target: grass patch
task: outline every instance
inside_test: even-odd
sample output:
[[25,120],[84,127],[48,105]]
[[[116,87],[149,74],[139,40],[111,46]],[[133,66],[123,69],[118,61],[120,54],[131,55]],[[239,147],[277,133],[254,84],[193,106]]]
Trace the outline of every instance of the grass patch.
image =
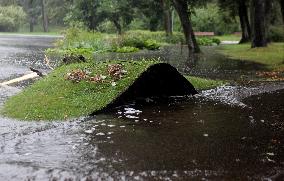
[[272,70],[276,70],[280,69],[284,67],[284,43],[270,43],[268,47],[260,48],[251,48],[251,45],[249,44],[226,45],[221,46],[218,51],[222,54],[226,55],[230,58],[238,60],[245,60],[266,65],[267,67],[268,68]]
[[219,80],[215,80],[202,78],[198,77],[190,76],[185,76],[188,81],[198,90],[202,90],[215,88],[219,86],[225,85],[226,83],[225,81]]
[[[2,111],[5,116],[27,120],[48,120],[63,119],[88,115],[95,111],[100,110],[108,104],[128,88],[142,72],[144,72],[147,68],[155,63],[154,61],[128,62],[121,62],[111,61],[113,62],[90,64],[91,63],[77,64],[73,64],[59,67],[45,78],[37,82],[17,95],[10,98],[6,103]],[[107,75],[107,68],[109,64],[114,64],[117,63],[121,63],[127,72],[127,74],[117,81],[115,86],[111,85],[113,81],[109,75],[103,83],[95,83],[88,81],[80,81],[78,84],[65,79],[66,75],[73,70],[78,69],[90,71],[90,75]]]
[[[110,103],[130,86],[139,76],[143,72],[152,65],[159,62],[153,61],[108,61],[110,62],[90,63],[72,64],[59,67],[50,74],[18,94],[8,99],[1,112],[6,116],[23,120],[61,120],[88,115],[98,110],[100,110]],[[104,75],[107,77],[101,82],[92,82],[91,79],[75,82],[70,80],[66,80],[66,76],[71,74],[69,73],[75,70],[83,70],[90,73],[88,74],[93,77],[97,75]],[[198,89],[212,88],[223,84],[223,82],[210,80],[194,77],[187,77],[188,80]],[[113,65],[118,63],[121,64],[126,73],[121,79],[116,80],[108,74],[108,66]]]

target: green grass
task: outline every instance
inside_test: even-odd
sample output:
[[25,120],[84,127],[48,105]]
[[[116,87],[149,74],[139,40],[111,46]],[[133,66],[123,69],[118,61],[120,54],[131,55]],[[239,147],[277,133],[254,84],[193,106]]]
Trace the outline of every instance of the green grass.
[[241,60],[245,60],[265,65],[272,70],[276,70],[284,67],[284,43],[273,43],[268,46],[269,47],[259,48],[251,48],[251,45],[249,44],[226,45],[221,46],[218,51],[222,54],[226,55],[227,56],[232,59]]
[[215,36],[213,37],[217,38],[222,41],[240,41],[241,37],[242,36],[238,35],[230,34],[232,35],[227,35]]
[[84,81],[78,83],[74,83],[71,81],[65,79],[66,74],[75,69],[86,69],[92,72],[91,74],[103,75],[107,75],[107,68],[108,64],[118,63],[117,62],[92,64],[88,63],[82,64],[73,64],[60,67],[42,80],[37,82],[17,95],[9,99],[6,103],[3,110],[4,115],[15,118],[27,120],[48,120],[63,119],[88,115],[95,111],[102,109],[120,94],[125,91],[132,82],[151,65],[155,62],[152,61],[143,61],[139,62],[120,62],[128,73],[123,78],[116,82],[117,86],[112,86],[110,75],[104,83],[95,83]]
[[[55,70],[50,74],[18,94],[8,99],[1,112],[6,116],[23,120],[61,120],[88,115],[103,108],[110,103],[130,86],[137,78],[137,77],[149,67],[158,62],[154,61],[111,61],[109,62],[73,64],[61,66]],[[79,83],[75,83],[69,80],[66,80],[66,75],[76,69],[86,70],[90,72],[89,76],[102,75],[106,75],[107,77],[104,82],[96,83],[84,80],[80,81]],[[111,84],[114,80],[107,72],[107,65],[120,63],[127,72],[121,79],[117,80],[115,87]],[[198,89],[212,88],[223,84],[223,82],[210,80],[194,77],[187,77],[188,80]]]
[[215,80],[202,78],[198,77],[190,76],[185,76],[190,83],[198,90],[203,90],[208,89],[215,88],[219,86],[225,85],[226,83],[225,81],[219,80]]

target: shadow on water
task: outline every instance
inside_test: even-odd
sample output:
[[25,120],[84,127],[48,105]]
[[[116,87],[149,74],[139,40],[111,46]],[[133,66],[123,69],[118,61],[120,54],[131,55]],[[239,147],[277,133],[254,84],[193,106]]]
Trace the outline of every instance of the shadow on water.
[[[42,122],[29,122],[13,120],[8,118],[0,117],[0,178],[4,180],[23,180],[78,179],[133,180],[186,180],[190,179],[205,180],[255,180],[275,178],[281,179],[284,169],[283,147],[284,137],[284,113],[284,100],[283,81],[274,83],[258,83],[246,87],[240,86],[225,86],[211,90],[203,91],[198,95],[185,99],[174,98],[169,102],[159,104],[142,106],[138,104],[119,107],[109,114],[64,121]],[[158,52],[153,53],[139,52],[133,56],[159,56],[162,60],[173,64],[181,71],[185,73],[213,77],[225,76],[237,81],[239,75],[251,76],[257,70],[265,69],[259,64],[249,64],[239,61],[230,61],[220,58],[210,48],[194,63],[184,58],[188,52],[184,50],[180,55],[180,48],[172,49],[168,47]],[[15,48],[16,57],[6,52],[8,57],[1,57],[1,65],[12,61],[25,59],[25,48]],[[19,92],[22,88],[8,87],[0,87],[0,108],[7,98]],[[27,61],[20,64],[9,63],[11,69],[15,67],[22,68],[31,62]],[[96,58],[102,60],[116,58],[117,54],[109,54]],[[6,72],[11,72],[8,66],[3,66]],[[4,79],[4,73],[0,72],[0,79]],[[127,58],[128,54],[120,54],[120,56]],[[36,48],[29,50],[36,52]]]

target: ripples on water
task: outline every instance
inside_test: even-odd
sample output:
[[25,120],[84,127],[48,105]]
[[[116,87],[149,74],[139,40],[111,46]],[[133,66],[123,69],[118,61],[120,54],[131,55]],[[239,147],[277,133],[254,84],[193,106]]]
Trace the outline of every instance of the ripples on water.
[[[120,179],[140,180],[145,178],[169,180],[194,178],[221,179],[230,179],[234,178],[245,179],[256,179],[268,177],[277,173],[277,168],[283,167],[283,147],[282,143],[283,137],[283,125],[271,125],[279,122],[283,117],[283,90],[276,94],[262,94],[255,100],[245,99],[256,92],[259,88],[247,88],[226,86],[203,92],[199,95],[190,98],[186,101],[178,100],[163,104],[143,106],[131,105],[118,108],[111,114],[62,122],[25,122],[0,118],[1,125],[0,130],[1,139],[0,146],[0,177],[10,180],[19,180],[29,178],[38,180],[52,178],[67,179],[65,178]],[[259,112],[256,102],[267,99],[272,95],[276,95],[279,102],[270,107],[264,112]],[[247,94],[242,95],[237,93],[247,89]]]

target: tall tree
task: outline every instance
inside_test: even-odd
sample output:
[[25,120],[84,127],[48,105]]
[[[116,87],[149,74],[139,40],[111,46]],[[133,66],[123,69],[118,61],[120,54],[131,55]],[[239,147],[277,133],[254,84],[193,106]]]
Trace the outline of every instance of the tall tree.
[[100,1],[100,5],[98,9],[99,14],[106,19],[107,19],[113,23],[117,30],[118,35],[119,34],[122,34],[123,27],[128,25],[129,24],[130,24],[133,19],[134,9],[132,0],[103,0],[105,1]]
[[281,9],[282,15],[282,19],[284,24],[284,0],[279,0],[280,2]]
[[200,49],[197,43],[196,37],[195,37],[192,25],[189,16],[190,18],[190,8],[189,10],[190,5],[188,0],[172,0],[175,8],[179,16],[183,29],[184,35],[186,40],[186,44],[188,45],[189,50],[194,52],[195,53],[199,53],[200,51]]
[[48,20],[45,7],[45,0],[41,0],[41,10],[42,18],[43,28],[44,32],[48,32]]
[[36,5],[36,1],[34,0],[26,0],[25,4],[26,10],[28,13],[29,22],[29,26],[30,32],[33,32],[34,30],[34,26],[36,22],[37,10]]
[[249,21],[248,10],[248,8],[246,0],[239,0],[237,1],[238,5],[238,13],[240,21],[240,23],[242,31],[242,37],[240,41],[240,43],[249,42],[251,39],[251,29]]
[[229,11],[232,17],[238,16],[240,21],[240,24],[242,32],[242,36],[240,42],[241,43],[249,42],[251,39],[251,27],[248,14],[249,14],[248,10],[249,2],[248,0],[218,0],[218,3],[221,9]]
[[251,7],[252,28],[253,32],[252,43],[252,48],[259,47],[266,47],[267,45],[267,34],[266,29],[267,31],[266,24],[266,16],[265,18],[266,10],[266,0],[252,0]]
[[[133,7],[137,8],[137,12],[143,16],[146,17],[145,20],[146,27],[151,31],[156,31],[161,27],[162,23],[163,15],[164,17],[163,11],[163,7],[161,3],[161,0],[146,0],[142,1],[142,0],[140,1],[133,1]],[[166,1],[170,1],[168,0],[163,0]]]
[[164,23],[165,31],[167,36],[171,36],[173,33],[173,26],[172,11],[170,3],[168,0],[161,0],[162,5],[163,9],[164,19]]

